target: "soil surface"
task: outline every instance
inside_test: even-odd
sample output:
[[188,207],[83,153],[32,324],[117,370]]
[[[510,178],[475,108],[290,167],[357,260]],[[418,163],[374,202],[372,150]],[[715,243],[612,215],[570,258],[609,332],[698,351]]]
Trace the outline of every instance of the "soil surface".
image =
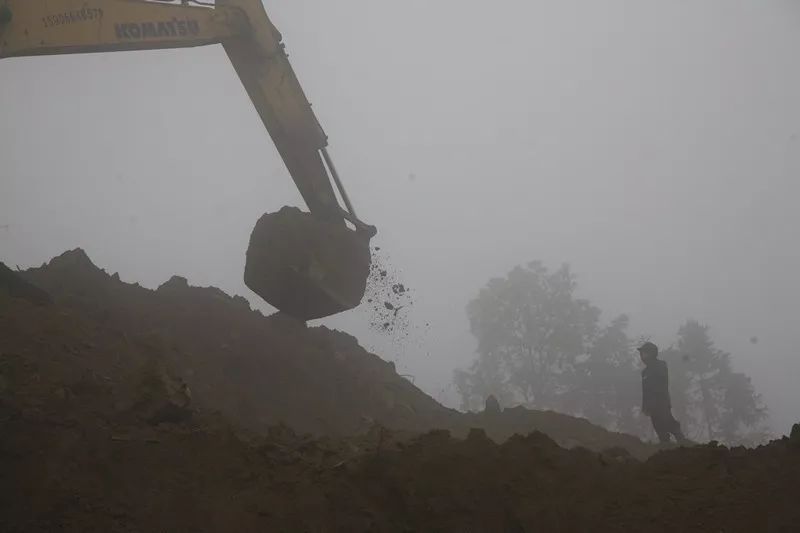
[[0,289],[13,282],[26,290],[0,290],[0,531],[202,532],[207,531],[460,531],[725,531],[798,531],[800,518],[800,426],[791,435],[753,450],[712,445],[664,450],[561,414],[509,408],[499,413],[462,414],[443,407],[395,372],[393,365],[362,349],[352,336],[324,328],[311,328],[282,314],[266,317],[250,309],[246,301],[212,288],[197,288],[176,276],[154,291],[126,283],[94,266],[84,252],[76,249],[27,272],[4,271]]

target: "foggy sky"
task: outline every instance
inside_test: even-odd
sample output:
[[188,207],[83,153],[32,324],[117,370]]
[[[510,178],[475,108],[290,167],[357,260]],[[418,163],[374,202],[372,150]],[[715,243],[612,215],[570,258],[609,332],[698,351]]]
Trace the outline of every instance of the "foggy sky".
[[[330,139],[331,151],[360,217],[380,228],[376,240],[416,293],[411,341],[404,343],[369,332],[364,308],[322,322],[351,332],[440,400],[456,404],[449,382],[454,368],[468,364],[475,354],[463,307],[490,277],[503,275],[515,265],[539,258],[553,268],[567,261],[579,275],[580,293],[605,310],[604,320],[622,312],[632,315],[631,336],[646,335],[665,347],[687,317],[707,323],[718,347],[733,353],[735,368],[750,374],[769,407],[778,434],[800,419],[800,359],[797,355],[800,255],[797,236],[800,157],[800,73],[800,5],[792,0],[423,1],[265,0],[268,13],[283,34],[292,63]],[[302,202],[220,46],[200,49],[0,60],[0,260],[27,268],[72,247],[83,246],[96,265],[153,288],[175,274],[245,296],[266,310],[241,282],[248,236],[259,214]]]

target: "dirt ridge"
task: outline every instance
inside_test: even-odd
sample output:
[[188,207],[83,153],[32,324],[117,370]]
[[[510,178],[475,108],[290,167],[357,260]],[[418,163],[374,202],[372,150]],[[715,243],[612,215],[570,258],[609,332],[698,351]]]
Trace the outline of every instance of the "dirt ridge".
[[[631,437],[607,432],[582,420],[555,413],[508,409],[500,413],[461,414],[443,407],[396,373],[392,365],[362,349],[354,337],[324,328],[310,328],[282,315],[266,317],[250,309],[247,301],[212,288],[191,287],[184,278],[174,277],[154,291],[126,283],[96,267],[79,249],[19,275],[51,296],[52,304],[0,292],[0,532],[97,531],[109,532],[187,531],[446,531],[644,531],[796,531],[800,515],[800,424],[790,435],[753,450],[710,445],[658,451]],[[192,389],[192,404],[170,421],[154,422],[153,413],[173,403],[185,379]]]

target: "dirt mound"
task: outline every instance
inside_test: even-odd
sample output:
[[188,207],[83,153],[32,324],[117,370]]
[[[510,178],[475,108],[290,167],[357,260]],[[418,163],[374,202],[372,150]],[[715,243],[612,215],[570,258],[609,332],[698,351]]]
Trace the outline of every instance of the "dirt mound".
[[723,531],[728,532],[795,531],[800,515],[800,435],[753,450],[709,446],[658,453],[642,464],[620,449],[599,453],[582,448],[566,450],[542,433],[513,437],[502,444],[493,443],[482,430],[474,430],[462,441],[441,430],[410,438],[378,429],[356,438],[334,439],[299,435],[284,425],[272,427],[261,436],[242,432],[212,413],[199,409],[179,424],[147,424],[139,409],[153,399],[147,367],[116,374],[115,351],[146,359],[142,348],[114,334],[97,334],[113,351],[100,350],[81,341],[91,323],[71,314],[25,304],[15,306],[15,317],[0,316],[0,334],[23,324],[46,324],[47,339],[41,338],[36,326],[24,330],[37,340],[35,351],[14,343],[3,348],[0,373],[8,379],[0,390],[0,530],[5,532],[258,531],[350,531],[354,532],[459,531],[620,531]]
[[442,433],[427,434],[402,450],[366,460],[356,478],[382,507],[385,523],[394,524],[397,530],[476,531],[790,531],[796,529],[800,513],[794,502],[800,493],[800,446],[785,439],[755,450],[707,446],[659,453],[642,464],[619,452],[595,453],[582,448],[566,451],[542,433],[514,437],[498,446],[477,429],[466,440],[455,440]]
[[525,435],[535,430],[546,434],[556,442],[560,447],[569,448],[581,447],[596,451],[602,451],[612,448],[624,448],[628,454],[639,459],[646,459],[658,449],[653,445],[644,443],[636,437],[624,434],[610,432],[591,423],[587,420],[551,411],[537,411],[516,407],[505,409],[498,413],[485,412],[463,414],[459,416],[459,426],[463,429],[454,431],[454,435],[461,437],[465,435],[463,428],[483,428],[489,437],[496,442],[503,442],[515,435]]
[[0,298],[5,296],[25,299],[38,305],[45,305],[51,302],[49,295],[44,291],[26,281],[20,276],[9,268],[4,264],[0,262]]
[[599,450],[623,445],[641,458],[654,450],[629,436],[611,433],[585,422],[558,414],[512,410],[494,418],[477,415],[464,415],[443,407],[396,372],[394,364],[365,351],[351,335],[321,327],[312,328],[281,313],[267,317],[251,309],[245,298],[229,296],[215,288],[191,287],[184,278],[174,277],[154,291],[123,282],[95,266],[81,249],[64,253],[40,268],[31,269],[21,274],[30,282],[47,291],[59,305],[95,322],[90,331],[113,331],[142,346],[148,357],[162,357],[173,373],[188,382],[197,405],[222,412],[232,420],[254,431],[262,431],[276,423],[286,423],[296,430],[321,435],[350,435],[367,430],[374,422],[397,430],[422,431],[443,427],[462,437],[475,425],[486,427],[490,435],[498,440],[537,429],[546,432],[560,444],[569,447],[580,445]]
[[309,328],[303,323],[281,313],[267,317],[251,309],[246,299],[229,296],[214,288],[190,287],[184,278],[174,277],[154,291],[123,282],[96,267],[81,250],[75,250],[53,259],[48,265],[24,272],[28,280],[50,293],[57,303],[96,322],[86,333],[90,338],[96,330],[113,331],[143,346],[148,355],[162,357],[173,373],[186,380],[197,403],[206,408],[217,409],[247,427],[258,431],[283,421],[301,432],[334,435],[353,434],[377,420],[401,429],[429,427],[449,412],[396,373],[393,365],[362,349],[352,336],[322,327]]
[[[353,337],[323,328],[309,328],[286,316],[265,317],[249,309],[247,302],[213,289],[191,287],[177,276],[154,291],[123,283],[94,266],[84,253],[75,250],[25,274],[25,279],[52,294],[54,305],[39,306],[23,298],[9,297],[0,302],[0,531],[403,531],[796,531],[800,513],[800,425],[788,437],[754,450],[708,446],[660,452],[641,462],[653,450],[631,437],[614,434],[568,416],[517,409],[464,415],[445,409],[395,373],[392,366],[360,348]],[[440,426],[450,431],[418,432]],[[191,392],[190,403],[183,388],[184,380]]]

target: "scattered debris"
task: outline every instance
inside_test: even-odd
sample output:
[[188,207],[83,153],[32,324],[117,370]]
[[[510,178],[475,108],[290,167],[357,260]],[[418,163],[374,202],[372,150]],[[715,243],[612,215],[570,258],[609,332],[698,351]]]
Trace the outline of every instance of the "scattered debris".
[[373,250],[370,274],[367,282],[366,301],[370,311],[370,326],[373,330],[398,338],[402,341],[406,340],[411,332],[410,318],[407,311],[413,304],[413,299],[410,291],[405,284],[400,281],[401,276],[399,272],[389,269],[386,265],[389,261],[385,255],[380,253],[380,247],[375,246]]

